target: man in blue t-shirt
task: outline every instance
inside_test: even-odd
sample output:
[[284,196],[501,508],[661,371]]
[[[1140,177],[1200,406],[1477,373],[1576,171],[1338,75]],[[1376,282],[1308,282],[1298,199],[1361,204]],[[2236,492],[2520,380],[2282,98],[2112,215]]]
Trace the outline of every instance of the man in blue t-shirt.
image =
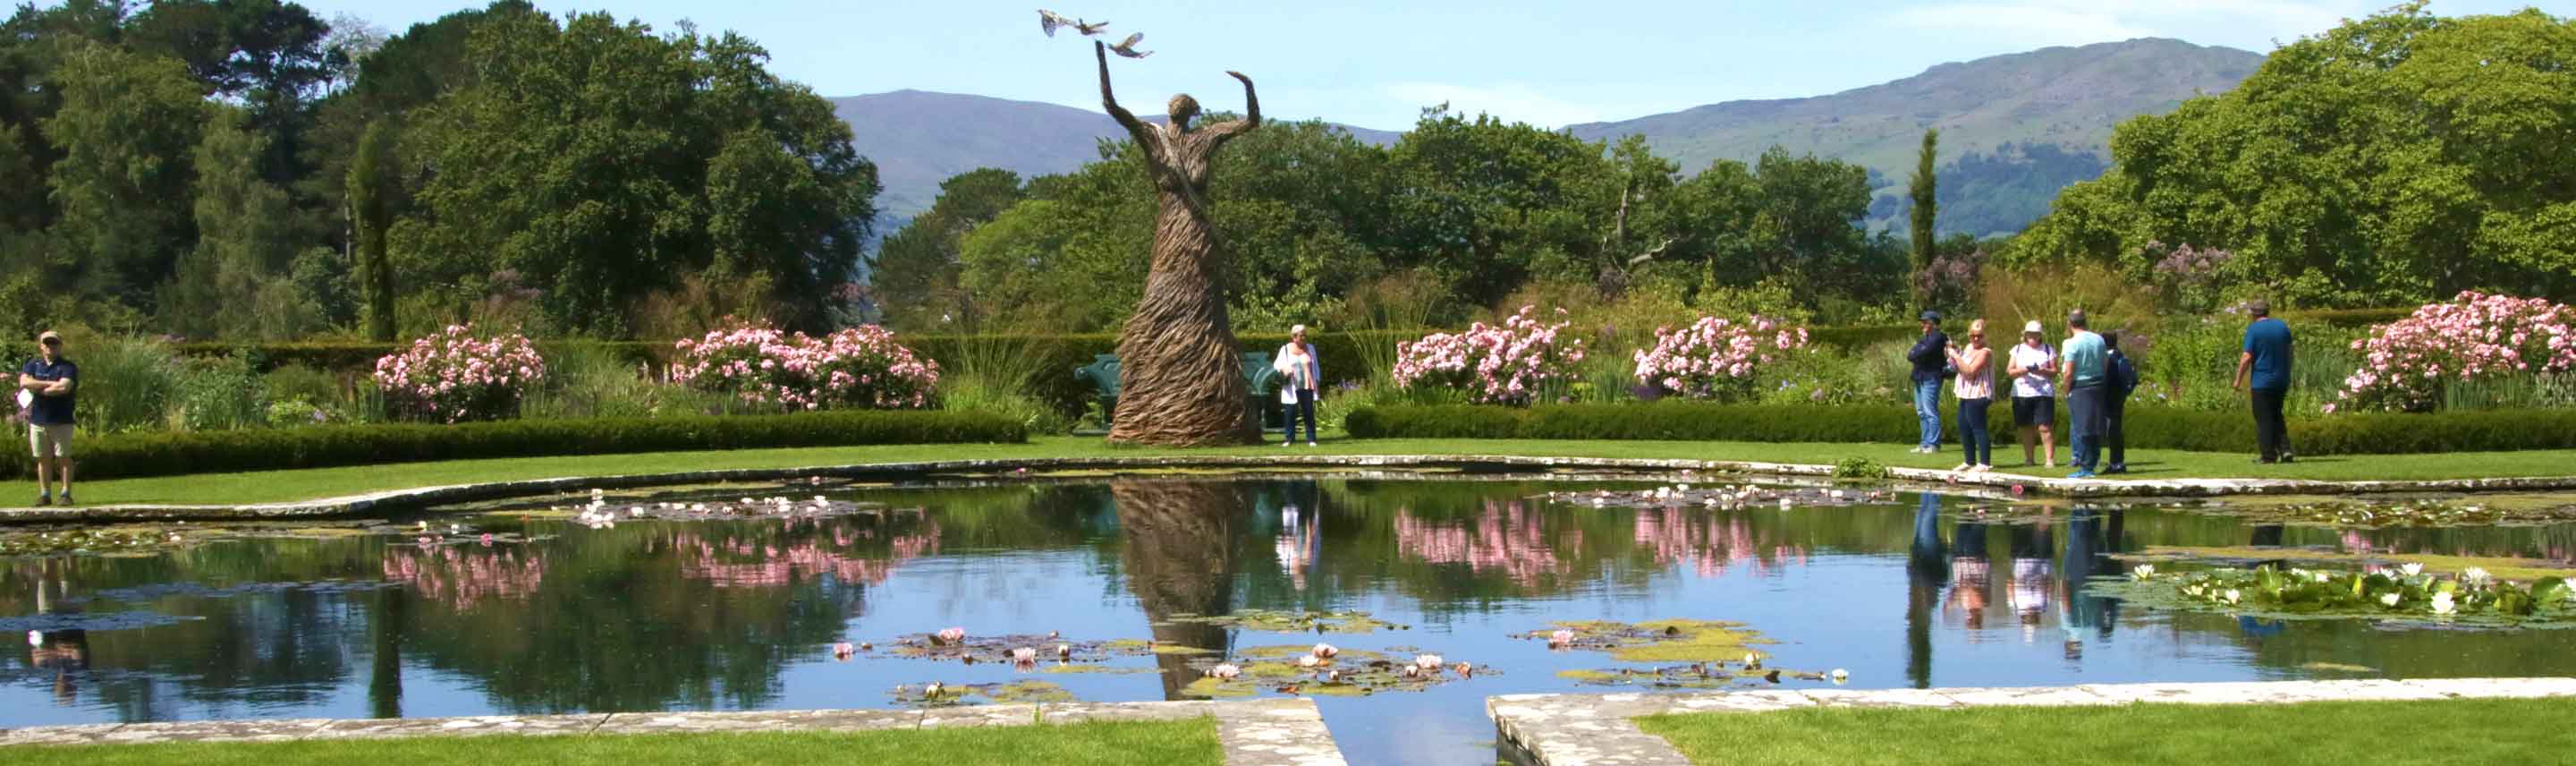
[[2102,337],[2088,330],[2089,319],[2082,309],[2069,312],[2067,322],[2072,334],[2063,345],[2060,388],[2065,392],[2069,414],[2073,455],[2070,461],[2075,470],[2068,476],[2072,479],[2092,479],[2103,466],[2100,459],[2110,368],[2107,347]]
[[1926,310],[1918,317],[1923,331],[1917,342],[1906,354],[1911,366],[1910,380],[1920,430],[1918,444],[1912,452],[1927,454],[1936,452],[1942,431],[1939,414],[1939,391],[1943,378],[1948,377],[1946,352],[1951,342],[1939,328],[1940,315],[1935,311]]
[[2241,354],[2233,385],[2237,391],[2248,391],[2249,375],[2251,384],[2250,398],[2256,425],[2259,455],[2257,464],[2292,463],[2282,406],[2290,385],[2294,352],[2292,333],[2283,321],[2269,317],[2267,301],[2255,300],[2247,306],[2253,320],[2244,334]]
[[73,468],[70,458],[70,446],[75,426],[76,392],[79,374],[78,367],[62,354],[62,337],[48,329],[38,337],[40,356],[26,362],[19,377],[20,403],[27,411],[30,443],[34,453],[40,495],[36,505],[50,505],[53,501],[52,478],[59,474],[62,486],[61,500],[66,506],[74,502],[72,492]]

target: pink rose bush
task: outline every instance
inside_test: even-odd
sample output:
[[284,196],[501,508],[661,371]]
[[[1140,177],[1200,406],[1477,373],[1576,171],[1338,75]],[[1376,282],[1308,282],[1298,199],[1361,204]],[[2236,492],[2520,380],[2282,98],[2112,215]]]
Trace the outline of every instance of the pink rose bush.
[[817,337],[746,324],[710,332],[698,340],[681,339],[675,344],[680,354],[669,373],[673,382],[738,397],[741,401],[793,411],[839,408],[919,409],[931,405],[939,375],[939,367],[896,341],[892,332],[876,325],[865,325]]
[[1704,316],[1682,329],[1658,328],[1655,346],[1634,353],[1634,376],[1640,384],[1654,386],[1668,394],[1698,399],[1738,398],[1751,392],[1757,369],[1774,361],[1776,355],[1802,350],[1808,347],[1808,333],[1804,327],[1788,327],[1756,313],[1740,321]]
[[2443,386],[2451,382],[2565,372],[2576,366],[2576,309],[2549,301],[2463,291],[2453,302],[2422,305],[2408,318],[2374,328],[2369,337],[2354,341],[2352,348],[2363,355],[2357,370],[2347,378],[2338,402],[2327,408],[2429,411],[2441,403]]
[[1559,341],[1559,334],[1570,322],[1562,320],[1545,325],[1533,316],[1535,306],[1525,306],[1498,326],[1476,323],[1462,333],[1432,333],[1417,341],[1399,343],[1392,377],[1397,387],[1410,389],[1419,386],[1452,388],[1466,392],[1474,403],[1528,404],[1548,385],[1574,377],[1574,366],[1584,359],[1583,341],[1573,338]]
[[547,375],[544,360],[528,337],[515,333],[481,337],[470,324],[449,326],[441,333],[415,340],[409,348],[379,359],[372,377],[396,412],[447,423],[498,419],[513,414],[528,390]]

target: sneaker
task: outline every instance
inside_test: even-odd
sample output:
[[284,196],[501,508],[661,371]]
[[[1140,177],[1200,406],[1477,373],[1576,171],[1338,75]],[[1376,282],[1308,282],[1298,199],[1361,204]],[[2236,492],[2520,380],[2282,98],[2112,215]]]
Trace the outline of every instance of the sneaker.
[[1994,467],[1989,464],[1978,464],[1969,469],[1973,472],[1983,473],[1992,471]]
[[2078,480],[2095,478],[2097,476],[2093,472],[2079,468],[2068,475],[2068,479]]
[[70,492],[66,492],[60,495],[60,504],[66,506],[74,505],[75,503],[73,496]]
[[2105,468],[2101,473],[2108,474],[2126,474],[2128,470],[2125,464],[2118,463],[2114,463]]
[[41,495],[34,504],[36,506],[48,506],[52,504],[51,496],[48,494],[46,495]]
[[1312,448],[1319,447],[1318,442],[1310,441],[1306,443],[1308,447]]
[[2280,456],[2277,462],[2284,464],[2294,463],[2294,458],[2291,454],[2285,453]]
[[1973,464],[1967,463],[1962,463],[1950,470],[1953,472],[1965,472],[1970,470],[1973,468]]
[[2275,463],[2275,459],[2258,457],[2253,460],[2253,464],[2260,465],[2267,465]]
[[1282,443],[1283,448],[1296,446],[1293,441],[1287,441]]

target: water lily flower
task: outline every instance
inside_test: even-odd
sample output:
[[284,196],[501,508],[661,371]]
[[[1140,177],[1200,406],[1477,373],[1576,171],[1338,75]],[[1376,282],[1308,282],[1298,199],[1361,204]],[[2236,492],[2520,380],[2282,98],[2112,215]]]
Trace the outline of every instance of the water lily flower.
[[1072,648],[1066,644],[1058,644],[1056,647],[1056,652],[1060,660],[1070,660],[1072,653]]
[[1575,632],[1565,629],[1559,629],[1550,634],[1549,645],[1553,648],[1569,646],[1575,640]]
[[2489,572],[2479,567],[2469,567],[2461,573],[2462,579],[2471,584],[2485,584],[2490,578]]
[[1020,647],[1014,649],[1012,655],[1014,661],[1026,663],[1034,662],[1036,658],[1036,649],[1031,647]]
[[29,630],[27,634],[28,643],[32,646],[39,647],[43,646],[43,636],[40,630]]
[[1316,667],[1322,663],[1320,659],[1311,654],[1306,655],[1302,655],[1297,658],[1297,664],[1302,668],[1312,668]]
[[944,685],[939,682],[931,682],[924,687],[925,698],[935,699],[941,696],[944,691]]
[[2224,591],[2224,598],[2228,603],[2232,605],[2240,603],[2240,592],[2236,589],[2231,589]]
[[1759,669],[1761,665],[1760,657],[1757,653],[1749,652],[1743,657],[1743,663],[1747,669]]
[[1444,664],[1443,658],[1435,654],[1419,654],[1414,657],[1414,665],[1423,670],[1436,670]]
[[1830,672],[1831,678],[1834,683],[1839,684],[1846,682],[1849,676],[1848,672],[1845,669],[1837,668]]
[[2140,564],[2132,570],[2131,575],[2133,580],[2141,581],[2149,579],[2155,575],[2156,571],[2155,567],[2151,564]]
[[1473,669],[1470,663],[1462,661],[1454,666],[1452,670],[1463,678],[1472,677],[1472,673]]
[[2400,571],[2406,576],[2411,577],[2416,576],[2421,574],[2423,570],[2423,564],[2414,562],[2408,562],[2400,565]]
[[940,643],[947,644],[960,643],[966,635],[963,627],[951,627],[940,630],[936,633],[935,637]]
[[1336,656],[1339,652],[1338,648],[1328,643],[1318,643],[1312,649],[1310,655],[1322,659],[1330,659]]
[[2379,599],[2380,603],[2387,607],[2395,607],[2399,602],[2402,596],[2398,593],[2392,592],[2381,595]]
[[2457,610],[2453,595],[2448,592],[2436,592],[2430,600],[2431,611],[2437,615],[2451,615]]
[[2020,496],[2025,493],[2025,489],[2023,485],[2015,484],[2010,487],[2010,493],[2016,496]]
[[835,657],[841,659],[847,659],[856,653],[852,644],[848,642],[840,642],[833,645],[832,652]]
[[1208,671],[1207,675],[1220,680],[1229,680],[1240,676],[1242,670],[1237,666],[1230,663],[1224,663],[1215,666]]

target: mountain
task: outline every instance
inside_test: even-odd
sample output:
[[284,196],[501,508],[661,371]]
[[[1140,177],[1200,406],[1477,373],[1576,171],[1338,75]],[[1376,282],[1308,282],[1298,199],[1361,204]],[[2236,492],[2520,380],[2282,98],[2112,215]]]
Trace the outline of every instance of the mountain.
[[[1105,113],[1053,104],[913,90],[832,99],[838,115],[853,128],[855,147],[876,164],[884,191],[877,203],[889,221],[901,221],[927,209],[937,197],[939,183],[955,175],[982,167],[999,167],[1027,176],[1068,172],[1098,158],[1097,140],[1124,136],[1124,131]],[[1343,126],[1359,139],[1380,145],[1394,142],[1396,133]]]
[[1873,228],[1901,223],[1912,207],[1903,197],[1925,127],[1940,129],[1942,231],[1981,234],[2013,232],[2045,212],[2056,191],[2067,183],[2096,176],[2108,165],[2108,142],[2113,126],[2137,114],[2166,112],[2196,94],[2224,92],[2252,74],[2265,59],[2261,54],[2158,37],[2072,47],[2057,47],[1937,65],[1916,76],[1830,95],[1793,99],[1732,101],[1617,122],[1568,126],[1576,136],[1600,141],[1640,133],[1659,154],[1676,159],[1689,174],[1720,158],[1750,161],[1772,146],[1854,162],[1872,170],[1881,196],[1870,212]]

